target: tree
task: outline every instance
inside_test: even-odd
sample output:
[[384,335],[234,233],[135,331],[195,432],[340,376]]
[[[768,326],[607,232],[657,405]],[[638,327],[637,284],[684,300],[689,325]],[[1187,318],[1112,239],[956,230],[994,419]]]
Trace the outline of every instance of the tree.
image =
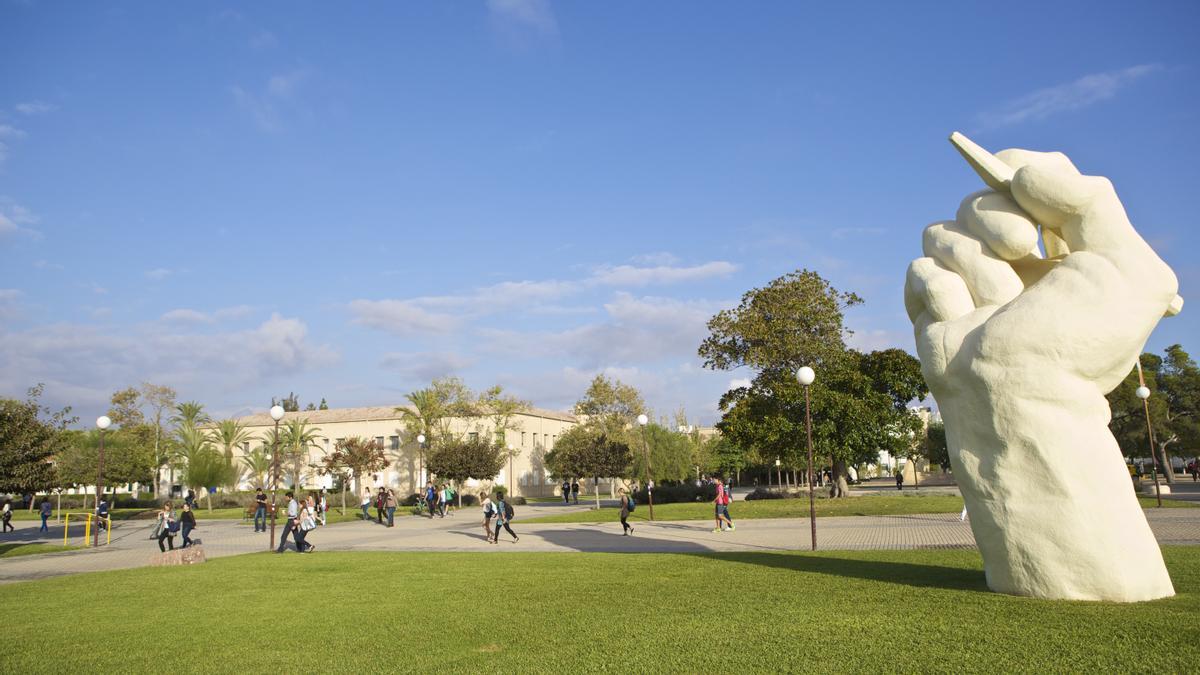
[[317,443],[319,428],[310,427],[308,418],[291,420],[287,422],[281,435],[283,450],[280,455],[292,464],[289,468],[292,488],[300,487],[302,472],[307,463],[309,449],[319,447]]
[[[153,474],[153,451],[149,442],[152,432],[148,425],[142,425],[104,433],[105,462],[104,467],[105,484],[113,493],[118,485],[133,483],[148,482]],[[59,456],[56,463],[62,485],[93,485],[98,476],[100,431],[93,429],[86,431],[67,431],[67,448]]]
[[944,471],[949,470],[950,466],[946,434],[944,424],[940,422],[933,422],[928,427],[922,445],[922,453],[930,464],[939,466]]
[[[666,428],[658,424],[650,423],[640,431],[632,449],[631,476],[644,483],[650,479],[679,481],[686,480],[693,471],[693,451],[686,435]],[[649,453],[654,476],[649,475],[646,464],[646,450]]]
[[45,385],[39,384],[28,390],[26,401],[0,398],[0,493],[30,493],[48,489],[57,485],[53,458],[66,448],[63,432],[67,425],[75,423],[78,418],[70,416],[70,407],[54,413],[38,402]]
[[123,427],[140,425],[146,423],[142,409],[141,392],[136,388],[130,387],[116,392],[111,397],[111,406],[108,415],[113,424],[118,427]]
[[211,445],[205,445],[189,454],[183,477],[184,482],[189,488],[203,493],[206,499],[207,510],[212,511],[212,502],[207,488],[228,484],[234,480],[234,467],[226,463],[224,456]]
[[460,379],[452,377],[435,379],[429,387],[411,392],[406,395],[409,405],[394,409],[401,416],[402,424],[412,437],[424,434],[426,441],[419,449],[419,474],[424,465],[427,449],[433,447],[441,438],[450,436],[450,422],[454,417],[467,418],[477,417],[479,413],[478,406],[472,393]]
[[736,476],[749,464],[746,450],[734,443],[723,434],[719,434],[704,441],[704,451],[709,460],[708,464],[702,464],[701,467],[707,472],[713,472],[729,476]]
[[318,407],[318,410],[328,410],[329,408],[325,398],[323,397]]
[[254,479],[253,481],[257,487],[265,487],[267,483],[267,477],[272,466],[272,462],[268,447],[265,444],[248,452],[241,460],[244,471],[248,476]]
[[[1174,473],[1171,469],[1169,450],[1174,446],[1195,447],[1200,444],[1200,367],[1180,345],[1172,345],[1165,350],[1166,358],[1150,353],[1143,353],[1140,358],[1145,383],[1152,395],[1147,399],[1158,455],[1168,481],[1174,482]],[[1124,455],[1131,457],[1147,457],[1150,453],[1143,400],[1136,397],[1135,392],[1140,383],[1136,367],[1107,397],[1112,414],[1109,426]]]
[[519,431],[522,426],[513,420],[517,415],[530,409],[532,404],[513,395],[504,394],[501,385],[496,385],[483,392],[479,397],[476,408],[480,413],[488,415],[492,419],[496,445],[508,460],[510,467],[510,482],[512,478],[512,459],[520,453],[519,449],[509,447],[506,438],[506,434],[508,430]]
[[163,437],[163,416],[166,411],[175,408],[176,391],[169,387],[142,382],[142,398],[153,412],[152,416],[154,432],[153,454],[155,465],[155,473],[152,492],[157,495],[159,488],[161,469],[169,460],[171,455],[168,448],[162,443]]
[[638,415],[646,412],[646,406],[642,397],[636,388],[616,380],[610,380],[603,375],[597,375],[592,381],[584,395],[575,405],[576,414],[586,417],[585,423],[594,426],[610,437],[619,437],[628,436],[628,432],[633,426]]
[[598,483],[600,478],[628,478],[632,457],[629,445],[624,441],[610,438],[601,431],[598,426],[576,425],[560,435],[554,449],[547,453],[544,461],[555,479],[590,477],[594,478],[596,509],[600,508]]
[[278,404],[283,408],[285,412],[296,412],[300,410],[300,404],[298,398],[293,392],[289,392],[289,396],[278,401],[273,396],[271,402],[271,408]]
[[348,474],[354,481],[356,493],[361,493],[362,487],[360,477],[366,474],[382,471],[389,463],[382,444],[376,440],[369,440],[359,437],[349,437],[337,443],[333,452],[323,458],[320,470],[324,473],[342,476],[342,512],[345,513],[345,487],[347,482],[345,478]]
[[[444,439],[429,457],[428,466],[431,472],[439,477],[452,481],[460,488],[463,482],[471,479],[489,480],[495,477],[503,467],[507,456],[505,449],[498,443],[482,436],[462,438]],[[462,506],[461,489],[459,489],[459,507]]]
[[175,425],[175,446],[171,448],[171,454],[168,460],[170,483],[174,483],[175,464],[171,460],[179,458],[181,449],[178,445],[181,437],[181,431],[185,428],[195,432],[198,427],[211,421],[211,417],[205,412],[201,403],[194,401],[188,401],[175,405],[175,412],[169,420]]
[[244,425],[235,419],[220,420],[216,425],[214,439],[221,447],[227,464],[233,467],[233,448],[241,446],[254,440],[252,433]]

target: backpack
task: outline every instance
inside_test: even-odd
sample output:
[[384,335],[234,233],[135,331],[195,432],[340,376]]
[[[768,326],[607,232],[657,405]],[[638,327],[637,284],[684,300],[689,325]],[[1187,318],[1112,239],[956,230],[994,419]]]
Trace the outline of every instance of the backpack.
[[505,520],[507,521],[513,519],[515,514],[514,510],[512,506],[509,502],[505,501],[504,504]]
[[632,497],[626,497],[627,508],[628,512],[632,513],[636,507],[636,503]]

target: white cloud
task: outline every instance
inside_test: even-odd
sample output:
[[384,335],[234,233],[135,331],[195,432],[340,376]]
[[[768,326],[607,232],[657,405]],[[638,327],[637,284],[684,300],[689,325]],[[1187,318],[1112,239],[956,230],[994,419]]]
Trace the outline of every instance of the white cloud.
[[251,38],[249,43],[251,48],[258,50],[264,50],[277,47],[279,43],[277,37],[270,31],[263,30],[258,32]]
[[487,6],[493,19],[502,25],[530,29],[540,34],[548,36],[557,35],[558,31],[557,21],[548,0],[487,0]]
[[662,265],[653,267],[639,267],[624,265],[614,267],[603,266],[595,270],[592,278],[596,283],[613,286],[641,286],[653,284],[672,284],[698,281],[706,279],[727,277],[737,271],[737,265],[724,261],[715,261],[689,267],[682,267]]
[[399,373],[402,379],[423,382],[427,382],[439,377],[452,375],[474,364],[475,360],[450,352],[424,352],[408,353],[393,352],[384,355],[380,362],[380,367]]
[[638,255],[631,258],[632,262],[643,265],[677,265],[681,260],[676,256],[668,252],[658,252]]
[[428,311],[412,301],[394,300],[355,300],[350,303],[349,307],[357,323],[382,330],[398,336],[407,336],[425,334],[444,334],[452,331],[458,326],[459,320],[453,315]]
[[1145,64],[1118,70],[1086,75],[1074,81],[1038,90],[1009,102],[996,111],[980,114],[980,120],[984,126],[993,128],[1040,120],[1056,114],[1081,109],[1114,97],[1121,88],[1162,68],[1157,64]]
[[310,344],[304,322],[275,314],[253,329],[203,334],[172,329],[159,324],[146,324],[130,329],[121,323],[114,333],[93,325],[65,324],[44,325],[25,331],[0,331],[0,392],[10,394],[22,392],[33,383],[46,382],[48,402],[59,405],[102,406],[113,389],[142,381],[160,382],[175,387],[183,397],[203,400],[337,363],[338,354],[328,346]]
[[283,129],[284,116],[296,105],[295,97],[302,83],[308,76],[308,71],[301,69],[297,69],[287,73],[277,74],[268,79],[260,92],[237,86],[231,88],[236,104],[250,114],[260,129],[269,132],[277,132]]
[[145,272],[145,277],[155,281],[160,281],[166,278],[172,274],[171,269],[161,268],[154,268],[156,269],[149,270]]
[[162,315],[161,319],[165,321],[184,323],[211,323],[213,319],[205,313],[190,309],[184,309],[180,309],[170,310]]
[[752,380],[749,378],[734,378],[729,381],[728,388],[730,390],[741,388],[749,388],[752,384]]
[[33,101],[19,103],[13,107],[18,112],[24,115],[31,116],[43,114],[57,110],[59,106],[49,103],[37,100]]

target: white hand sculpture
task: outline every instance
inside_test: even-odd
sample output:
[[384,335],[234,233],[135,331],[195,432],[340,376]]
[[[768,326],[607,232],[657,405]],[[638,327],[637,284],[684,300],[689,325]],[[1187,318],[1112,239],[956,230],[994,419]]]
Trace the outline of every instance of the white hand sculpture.
[[[1048,598],[1137,601],[1174,595],[1160,551],[1138,502],[1117,444],[1107,427],[1111,412],[1104,397],[1129,373],[1158,319],[1181,308],[1175,275],[1133,228],[1109,180],[1081,174],[1063,154],[1008,150],[993,156],[1012,169],[1010,192],[985,190],[964,199],[955,221],[931,224],[923,234],[924,255],[909,266],[904,296],[925,378],[944,416],[953,472],[965,499],[989,587],[999,592]],[[1047,257],[1037,252],[1039,223]]]

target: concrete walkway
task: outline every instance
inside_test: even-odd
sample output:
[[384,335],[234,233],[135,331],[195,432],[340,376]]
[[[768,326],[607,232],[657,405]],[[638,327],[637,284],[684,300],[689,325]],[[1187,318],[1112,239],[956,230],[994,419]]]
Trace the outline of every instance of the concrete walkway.
[[[520,506],[513,527],[521,538],[517,544],[503,531],[500,545],[486,544],[477,508],[469,508],[451,517],[431,520],[410,515],[398,516],[394,529],[357,521],[321,527],[310,533],[309,539],[320,551],[480,551],[708,552],[725,551],[774,551],[809,550],[809,522],[805,519],[770,519],[742,520],[734,532],[714,533],[712,521],[636,522],[634,536],[622,537],[619,522],[592,524],[522,524],[522,520],[566,510],[560,505]],[[969,523],[960,522],[956,513],[900,516],[819,518],[816,525],[819,550],[875,549],[966,548],[975,546]],[[87,572],[146,566],[158,552],[157,543],[149,538],[153,521],[119,521],[115,526],[110,547],[0,559],[0,583]],[[200,526],[193,534],[210,558],[264,551],[270,546],[266,534],[253,532],[252,526],[234,521],[204,521],[200,511]],[[1200,509],[1148,509],[1147,518],[1160,543],[1200,545]],[[0,543],[16,541],[62,544],[62,526],[52,527],[48,537],[37,534],[38,523],[19,522],[17,531],[3,536]],[[72,544],[81,544],[82,532],[72,528]],[[288,555],[296,555],[289,541]]]

